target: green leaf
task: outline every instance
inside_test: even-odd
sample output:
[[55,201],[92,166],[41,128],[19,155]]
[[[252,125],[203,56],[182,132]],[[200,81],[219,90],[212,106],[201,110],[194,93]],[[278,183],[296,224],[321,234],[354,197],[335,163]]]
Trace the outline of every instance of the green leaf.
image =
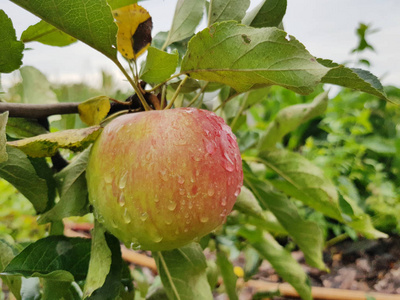
[[250,247],[246,247],[243,251],[244,256],[245,260],[244,271],[244,280],[246,281],[250,279],[255,275],[257,274],[262,263],[262,259],[260,257],[258,253],[254,248]]
[[17,69],[22,65],[22,61],[24,46],[24,44],[16,39],[16,34],[11,20],[3,10],[0,10],[0,26],[1,30],[0,41],[0,73],[9,73]]
[[29,26],[21,35],[21,41],[25,43],[35,41],[44,44],[52,46],[56,46],[61,47],[69,45],[77,41],[75,38],[67,34],[48,23],[42,20],[34,25]]
[[278,243],[269,233],[242,227],[239,231],[238,234],[248,240],[252,247],[254,247],[262,257],[268,260],[275,270],[281,277],[295,288],[303,300],[311,300],[311,287],[307,276],[298,262],[292,257],[290,253],[281,246]]
[[72,282],[66,281],[61,281],[49,279],[44,279],[46,280],[42,280],[43,288],[43,294],[42,298],[45,299],[66,299],[70,300],[72,295],[70,294],[70,290],[72,287]]
[[[15,248],[5,241],[0,239],[0,272],[2,272],[9,263],[18,253]],[[21,288],[21,278],[18,276],[0,276],[2,281],[6,284],[17,300],[20,300],[21,298],[20,292]]]
[[89,263],[91,243],[89,239],[75,238],[68,238],[64,236],[50,236],[39,240],[28,246],[10,262],[3,272],[8,275],[21,275],[27,277],[37,277],[50,278],[54,280],[65,281],[83,280],[86,276]]
[[251,11],[247,13],[242,22],[243,24],[248,25],[254,27],[278,27],[281,23],[286,11],[287,4],[287,0],[264,0],[256,7]]
[[259,155],[260,161],[283,178],[285,180],[275,180],[271,182],[276,188],[283,191],[287,194],[301,201],[305,204],[326,215],[339,221],[343,221],[341,213],[339,209],[338,195],[335,187],[331,181],[326,177],[321,169],[299,154],[285,150],[275,150],[277,151],[264,152]]
[[243,19],[250,4],[250,0],[211,0],[210,3],[209,14],[209,18],[208,25],[215,24],[213,23],[219,22],[233,20],[240,22]]
[[236,285],[237,277],[234,272],[232,263],[231,263],[223,252],[219,251],[217,251],[217,259],[216,261],[219,268],[224,282],[225,290],[230,300],[238,300],[238,297],[236,289]]
[[8,145],[19,149],[31,157],[40,157],[53,156],[58,150],[60,148],[68,149],[74,151],[82,151],[95,141],[98,136],[102,131],[102,127],[98,126],[94,126],[86,128],[66,130],[37,136],[16,141],[8,142]]
[[22,78],[22,86],[23,90],[22,95],[22,102],[25,103],[35,104],[54,103],[58,103],[57,97],[55,93],[52,89],[50,83],[45,76],[45,75],[35,68],[30,66],[25,66],[20,69],[20,73]]
[[42,212],[47,208],[49,200],[49,191],[47,185],[46,180],[38,176],[36,171],[29,158],[21,151],[11,147],[7,147],[8,159],[6,162],[0,163],[0,177],[1,177],[10,183],[32,203],[37,212]]
[[207,280],[206,270],[207,266],[205,257],[199,244],[193,243],[181,248],[170,251],[154,252],[154,257],[156,261],[158,271],[165,289],[170,300],[176,299],[181,300],[185,299],[208,300],[214,299],[213,298],[210,287]]
[[111,106],[110,102],[110,98],[106,96],[98,96],[89,99],[83,102],[78,105],[79,116],[84,123],[90,126],[100,124],[101,122],[107,115],[110,110]]
[[94,230],[92,236],[91,256],[90,259],[88,273],[85,284],[84,291],[85,298],[91,296],[93,292],[99,288],[103,285],[110,270],[111,265],[112,261],[111,255],[111,251],[108,246],[105,237],[105,229],[100,223],[96,221],[95,223]]
[[255,88],[272,85],[279,85],[301,94],[310,93],[329,69],[319,64],[308,52],[301,43],[293,37],[288,38],[286,33],[276,28],[251,28],[232,21],[228,22],[217,23],[195,35],[189,43],[187,54],[183,58],[181,70],[196,79],[218,82],[229,85],[239,92],[243,92]]
[[324,239],[322,231],[315,222],[304,220],[299,214],[295,205],[284,195],[275,191],[267,181],[256,178],[246,170],[244,172],[245,177],[244,181],[247,186],[249,186],[261,203],[274,214],[280,223],[286,230],[305,255],[306,262],[311,266],[323,270],[327,270],[322,257],[322,253],[324,246]]
[[318,59],[319,63],[331,69],[321,80],[322,83],[328,83],[337,85],[357,90],[371,94],[383,99],[391,101],[387,97],[382,85],[377,77],[368,71],[356,68],[348,68],[343,65],[338,64],[326,59]]
[[85,175],[87,163],[90,151],[87,149],[77,156],[75,158],[70,164],[58,173],[57,173],[55,177],[60,187],[59,191],[60,201],[51,209],[38,217],[38,223],[42,224],[47,222],[60,221],[65,217],[74,216],[82,216],[89,213],[89,209],[87,185]]
[[8,121],[6,127],[6,134],[13,138],[25,138],[48,133],[48,131],[35,119],[13,118],[8,118]]
[[167,46],[177,41],[179,41],[192,36],[203,15],[205,0],[178,0],[177,2],[175,11],[171,27],[166,40],[162,48],[164,49]]
[[6,149],[6,144],[7,140],[6,133],[6,127],[8,120],[8,115],[9,115],[8,111],[4,112],[5,113],[0,114],[0,163],[1,163],[8,160],[8,155]]
[[302,124],[322,114],[326,111],[328,104],[328,93],[324,92],[316,97],[312,103],[292,105],[281,110],[276,116],[273,122],[270,123],[266,131],[260,139],[258,147],[259,151],[269,150],[274,149],[277,142],[280,142],[283,137],[288,133],[298,128]]
[[175,71],[178,64],[179,57],[178,52],[168,53],[157,49],[153,47],[149,47],[146,62],[144,66],[141,70],[140,78],[145,81],[149,83],[160,83],[164,81],[170,77]]
[[111,10],[106,0],[76,0],[57,2],[50,0],[13,0],[11,1],[29,11],[62,31],[94,48],[113,60],[116,60],[116,43],[117,27],[113,20]]

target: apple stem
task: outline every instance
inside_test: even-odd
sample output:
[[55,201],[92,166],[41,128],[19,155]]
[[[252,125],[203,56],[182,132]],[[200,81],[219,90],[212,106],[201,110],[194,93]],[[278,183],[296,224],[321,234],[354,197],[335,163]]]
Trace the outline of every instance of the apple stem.
[[114,62],[124,75],[127,79],[135,91],[138,96],[141,103],[145,110],[148,111],[152,110],[145,99],[141,91],[137,85],[129,75],[126,71],[125,69],[117,59],[114,60]]
[[190,77],[186,76],[180,83],[174,94],[165,109],[169,109],[171,108],[173,104],[184,84],[188,79]]
[[199,92],[191,101],[187,106],[188,107],[189,107],[194,104],[196,100],[201,96],[199,95],[202,95],[207,86],[208,86],[209,82],[206,82],[203,86]]

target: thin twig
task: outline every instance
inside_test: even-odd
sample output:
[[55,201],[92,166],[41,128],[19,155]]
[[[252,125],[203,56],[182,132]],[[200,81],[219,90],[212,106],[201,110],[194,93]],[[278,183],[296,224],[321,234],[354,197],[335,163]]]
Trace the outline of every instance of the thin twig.
[[233,128],[238,120],[240,116],[244,110],[245,109],[248,97],[248,93],[246,93],[245,97],[244,97],[242,105],[241,104],[240,108],[235,117],[232,121],[230,125],[231,128]]

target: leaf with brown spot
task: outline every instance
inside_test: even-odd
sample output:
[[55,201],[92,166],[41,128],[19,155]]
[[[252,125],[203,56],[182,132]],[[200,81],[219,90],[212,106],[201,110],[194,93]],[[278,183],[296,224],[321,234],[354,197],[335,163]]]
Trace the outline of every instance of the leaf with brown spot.
[[151,34],[152,26],[152,20],[150,14],[142,7],[136,4],[133,4],[113,10],[113,15],[118,26],[117,43],[118,50],[126,59],[135,59],[145,52],[150,45],[152,40]]

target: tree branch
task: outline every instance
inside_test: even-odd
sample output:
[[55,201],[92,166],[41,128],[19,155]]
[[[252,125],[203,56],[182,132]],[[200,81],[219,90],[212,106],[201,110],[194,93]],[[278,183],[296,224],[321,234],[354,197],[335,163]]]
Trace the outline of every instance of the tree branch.
[[37,119],[44,118],[48,117],[52,115],[65,114],[78,114],[78,105],[81,103],[75,102],[64,103],[48,104],[32,104],[14,103],[10,103],[0,102],[0,113],[7,111],[9,111],[9,117],[15,117]]

